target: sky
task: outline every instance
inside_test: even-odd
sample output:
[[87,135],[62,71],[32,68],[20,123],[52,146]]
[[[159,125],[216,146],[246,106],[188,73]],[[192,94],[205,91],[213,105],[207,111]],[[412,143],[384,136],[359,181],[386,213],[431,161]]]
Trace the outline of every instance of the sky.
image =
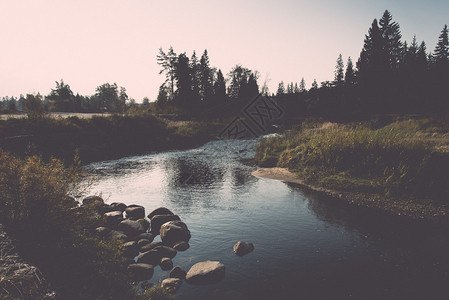
[[342,53],[345,63],[349,55],[356,63],[363,45],[363,41],[374,18],[380,19],[386,9],[390,10],[394,21],[399,23],[404,40],[411,41],[415,33],[418,41],[425,41],[430,52],[434,50],[439,36],[445,24],[449,24],[449,0],[429,0],[425,1],[409,0],[321,0],[309,1],[278,0],[274,1],[260,0],[219,0],[161,1],[141,0],[0,0],[0,97],[39,92],[45,96],[56,86],[55,81],[64,80],[75,94],[93,95],[96,87],[107,82],[125,87],[129,96],[139,102],[146,96],[152,101],[156,99],[159,87],[164,82],[164,76],[159,74],[160,67],[155,60],[160,48],[166,51],[172,45],[176,53],[186,52],[189,57],[195,49],[198,56],[207,48],[211,65],[227,74],[236,63],[260,72],[259,86],[266,80],[271,92],[275,92],[280,81],[299,83],[303,77],[309,89],[314,79],[318,81],[333,80],[337,56]]

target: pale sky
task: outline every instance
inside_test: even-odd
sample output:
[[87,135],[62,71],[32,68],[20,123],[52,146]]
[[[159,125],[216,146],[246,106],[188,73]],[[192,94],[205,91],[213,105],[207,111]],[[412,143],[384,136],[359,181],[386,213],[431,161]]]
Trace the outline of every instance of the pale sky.
[[220,68],[226,75],[236,63],[261,73],[259,85],[268,77],[270,92],[275,92],[279,82],[299,82],[303,76],[308,89],[315,77],[317,81],[333,80],[337,56],[342,53],[345,63],[349,55],[356,62],[362,49],[364,37],[374,18],[379,19],[387,8],[400,25],[404,40],[411,41],[415,33],[419,42],[426,41],[429,50],[433,51],[444,25],[449,23],[449,0],[376,0],[328,0],[302,1],[282,0],[270,1],[240,0],[220,1],[192,0],[188,1],[118,0],[0,0],[0,97],[39,92],[46,96],[60,79],[71,86],[72,92],[84,95],[93,95],[96,87],[107,82],[126,87],[129,96],[140,102],[146,95],[152,102],[157,96],[158,89],[164,78],[156,61],[159,47],[167,50],[171,44],[177,53],[186,52],[189,57],[195,49],[199,57],[204,49],[208,50],[211,66]]

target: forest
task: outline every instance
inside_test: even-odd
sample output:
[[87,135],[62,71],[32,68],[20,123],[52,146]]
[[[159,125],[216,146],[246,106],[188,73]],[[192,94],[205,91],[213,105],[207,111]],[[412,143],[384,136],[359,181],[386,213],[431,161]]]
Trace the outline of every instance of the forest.
[[[332,120],[349,120],[370,118],[374,115],[397,114],[437,114],[447,113],[449,106],[448,96],[449,92],[449,45],[447,24],[443,27],[434,50],[429,52],[425,41],[419,42],[415,36],[411,42],[403,41],[399,24],[395,21],[387,9],[379,20],[374,19],[364,39],[364,46],[356,63],[349,57],[345,65],[342,53],[337,58],[333,80],[319,83],[314,80],[309,89],[303,77],[299,84],[280,82],[276,91],[269,91],[267,82],[259,83],[260,73],[256,70],[251,70],[241,65],[234,66],[225,77],[222,71],[210,65],[208,52],[206,49],[199,58],[195,51],[189,56],[184,52],[177,54],[172,46],[166,51],[160,48],[157,60],[165,79],[154,102],[162,112],[167,107],[190,111],[215,108],[220,108],[220,113],[227,113],[225,108],[260,94],[272,97],[287,111],[286,118],[321,117]],[[101,112],[122,113],[131,107],[139,105],[127,95],[126,88],[108,83],[97,86],[95,95],[85,96],[74,93],[69,86],[61,79],[48,95],[22,95],[18,98],[12,97],[3,97],[0,106],[3,112],[11,112],[36,109],[44,111],[73,112]],[[150,101],[146,96],[141,105],[148,105]]]

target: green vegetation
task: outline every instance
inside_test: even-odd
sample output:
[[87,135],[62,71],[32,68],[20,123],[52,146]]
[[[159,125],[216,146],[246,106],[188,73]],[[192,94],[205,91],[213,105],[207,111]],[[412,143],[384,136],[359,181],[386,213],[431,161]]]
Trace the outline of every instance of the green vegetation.
[[256,159],[257,163],[262,166],[274,166],[285,167],[299,175],[306,183],[339,191],[349,191],[380,194],[403,198],[421,198],[439,200],[445,199],[449,191],[449,180],[446,173],[449,168],[449,131],[447,119],[425,119],[398,121],[376,130],[367,125],[344,125],[332,123],[316,124],[287,132],[282,136],[271,137],[262,141],[257,148]]
[[[61,299],[128,299],[130,292],[124,259],[121,254],[121,247],[118,242],[101,241],[96,238],[94,228],[100,225],[101,220],[99,207],[88,206],[81,209],[72,196],[81,196],[83,188],[80,184],[82,175],[78,170],[77,163],[66,169],[60,160],[52,159],[45,164],[36,155],[23,160],[1,151],[0,158],[0,223],[4,224],[10,233],[16,240],[16,246],[20,254],[26,259],[35,263],[49,280]],[[20,289],[8,289],[12,293],[21,293]],[[2,281],[2,286],[6,286],[10,281]]]
[[40,155],[47,160],[53,156],[62,159],[66,162],[70,162],[77,153],[83,163],[157,151],[192,147],[210,140],[220,129],[223,125],[210,123],[192,122],[174,122],[159,118],[141,110],[136,110],[135,114],[121,115],[113,115],[105,117],[97,116],[87,119],[81,119],[77,117],[62,118],[58,119],[44,116],[39,118],[25,119],[9,119],[0,121],[0,145],[5,150],[23,157],[30,154]]

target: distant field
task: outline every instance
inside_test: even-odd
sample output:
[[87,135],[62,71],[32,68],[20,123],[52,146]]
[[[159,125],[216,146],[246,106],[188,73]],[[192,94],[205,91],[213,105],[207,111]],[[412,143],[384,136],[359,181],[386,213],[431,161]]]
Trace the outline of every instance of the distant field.
[[[50,116],[56,118],[66,118],[75,116],[79,118],[90,118],[96,116],[108,116],[111,114],[107,113],[72,113],[58,112],[57,112],[50,113]],[[21,113],[17,114],[0,114],[0,120],[5,120],[9,118],[25,118],[27,117],[26,113]]]

